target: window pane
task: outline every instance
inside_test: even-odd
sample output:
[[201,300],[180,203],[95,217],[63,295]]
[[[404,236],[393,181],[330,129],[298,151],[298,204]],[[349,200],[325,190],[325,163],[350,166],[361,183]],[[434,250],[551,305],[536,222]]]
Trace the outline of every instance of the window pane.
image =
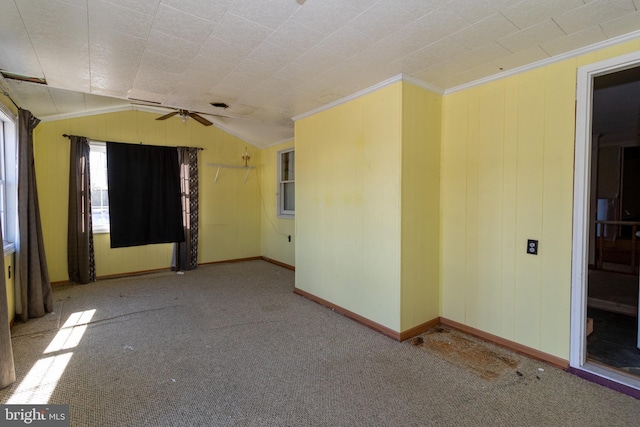
[[295,151],[292,149],[287,149],[278,152],[278,168],[277,175],[278,181],[277,204],[277,216],[285,218],[293,218],[295,214]]
[[295,183],[283,183],[283,211],[295,211]]
[[100,190],[92,189],[91,189],[91,201],[92,209],[96,207],[101,205],[101,195]]
[[5,194],[6,190],[5,169],[5,139],[4,122],[0,121],[0,211],[2,226],[2,235],[4,240],[7,241],[7,230],[6,223],[7,225],[6,199]]
[[104,227],[109,225],[109,217],[108,204],[107,191],[99,189],[94,189],[91,191],[92,195],[92,221],[94,227]]
[[281,180],[284,181],[290,181],[295,180],[295,152],[293,151],[282,153],[282,157],[281,170],[282,175]]
[[107,212],[108,210],[109,203],[108,194],[108,190],[106,189],[102,189],[100,190],[101,194],[101,204],[102,206],[107,208]]
[[109,217],[108,194],[107,181],[106,144],[94,143],[90,143],[90,166],[92,217],[92,221],[94,230],[105,231],[109,230]]
[[106,152],[97,151],[91,150],[90,155],[90,160],[91,182],[92,187],[101,188],[107,188],[106,171]]
[[7,231],[6,224],[7,220],[6,209],[6,200],[5,196],[6,188],[4,181],[0,181],[0,212],[2,223],[2,235],[4,240],[7,241]]
[[3,110],[0,110],[0,189],[1,193],[0,198],[0,209],[2,217],[2,226],[3,240],[6,242],[12,242],[16,240],[17,224],[17,158],[16,154],[17,142],[16,133],[17,127],[12,118],[6,115]]

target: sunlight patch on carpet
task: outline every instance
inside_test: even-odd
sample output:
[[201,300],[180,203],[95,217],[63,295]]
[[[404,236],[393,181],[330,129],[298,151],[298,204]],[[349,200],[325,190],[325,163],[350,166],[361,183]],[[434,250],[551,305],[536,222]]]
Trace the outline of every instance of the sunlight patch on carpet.
[[9,404],[47,404],[55,389],[71,358],[74,353],[70,352],[63,354],[49,357],[38,360],[18,387],[6,403]]
[[94,315],[97,310],[93,309],[71,314],[63,326],[58,332],[43,354],[58,353],[38,360],[6,403],[12,404],[47,404],[65,370],[74,352],[62,352],[77,347]]

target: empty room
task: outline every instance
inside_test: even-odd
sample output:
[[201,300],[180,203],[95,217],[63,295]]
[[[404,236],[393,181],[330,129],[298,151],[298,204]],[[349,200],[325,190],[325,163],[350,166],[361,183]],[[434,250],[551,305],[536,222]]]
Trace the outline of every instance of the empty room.
[[448,0],[141,0],[8,0],[0,3],[0,219],[3,241],[0,312],[0,417],[8,425],[265,425],[636,425],[640,412],[640,334],[639,327],[640,205],[637,191],[640,132],[640,0]]

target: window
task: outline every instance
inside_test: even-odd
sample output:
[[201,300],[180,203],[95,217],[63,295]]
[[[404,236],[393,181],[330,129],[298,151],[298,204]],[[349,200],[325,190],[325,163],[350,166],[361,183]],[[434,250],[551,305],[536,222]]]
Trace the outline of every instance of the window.
[[0,215],[2,223],[3,246],[5,256],[15,250],[15,243],[17,236],[17,150],[16,118],[7,110],[2,107],[0,110]]
[[0,150],[0,216],[2,220],[2,235],[5,241],[8,240],[3,236],[7,236],[6,219],[6,183],[5,150],[4,125],[4,121],[0,123],[0,147],[2,147]]
[[90,169],[91,191],[92,223],[94,233],[109,233],[109,204],[108,195],[107,170],[106,143],[92,141],[90,144]]
[[283,150],[278,152],[278,182],[277,205],[277,213],[278,217],[287,218],[293,218],[295,214],[295,152],[292,147],[291,149]]

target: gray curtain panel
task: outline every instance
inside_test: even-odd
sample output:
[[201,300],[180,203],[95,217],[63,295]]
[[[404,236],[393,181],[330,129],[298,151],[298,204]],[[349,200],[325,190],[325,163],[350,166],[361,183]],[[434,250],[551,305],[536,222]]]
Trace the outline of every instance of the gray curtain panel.
[[33,148],[33,131],[39,122],[29,111],[20,109],[18,117],[19,122],[18,137],[18,221],[20,238],[17,247],[17,270],[19,274],[16,278],[19,282],[19,292],[17,304],[17,310],[22,321],[26,321],[30,318],[40,317],[53,310],[52,294],[44,247],[38,199]]
[[90,173],[90,146],[86,137],[70,136],[70,164],[69,187],[68,224],[68,274],[71,281],[82,284],[96,281],[92,221]]
[[177,271],[196,269],[198,258],[198,155],[199,149],[194,147],[177,147],[180,166],[181,197],[183,214],[183,220],[185,240],[179,243],[174,243],[174,247],[172,263],[172,270]]
[[[8,320],[8,303],[6,297],[6,277],[4,273],[5,269],[4,256],[0,256],[0,266],[2,273],[0,273],[0,361],[0,389],[4,388],[15,381],[15,371],[11,340],[10,327]],[[1,230],[0,226],[0,241],[2,241]]]

